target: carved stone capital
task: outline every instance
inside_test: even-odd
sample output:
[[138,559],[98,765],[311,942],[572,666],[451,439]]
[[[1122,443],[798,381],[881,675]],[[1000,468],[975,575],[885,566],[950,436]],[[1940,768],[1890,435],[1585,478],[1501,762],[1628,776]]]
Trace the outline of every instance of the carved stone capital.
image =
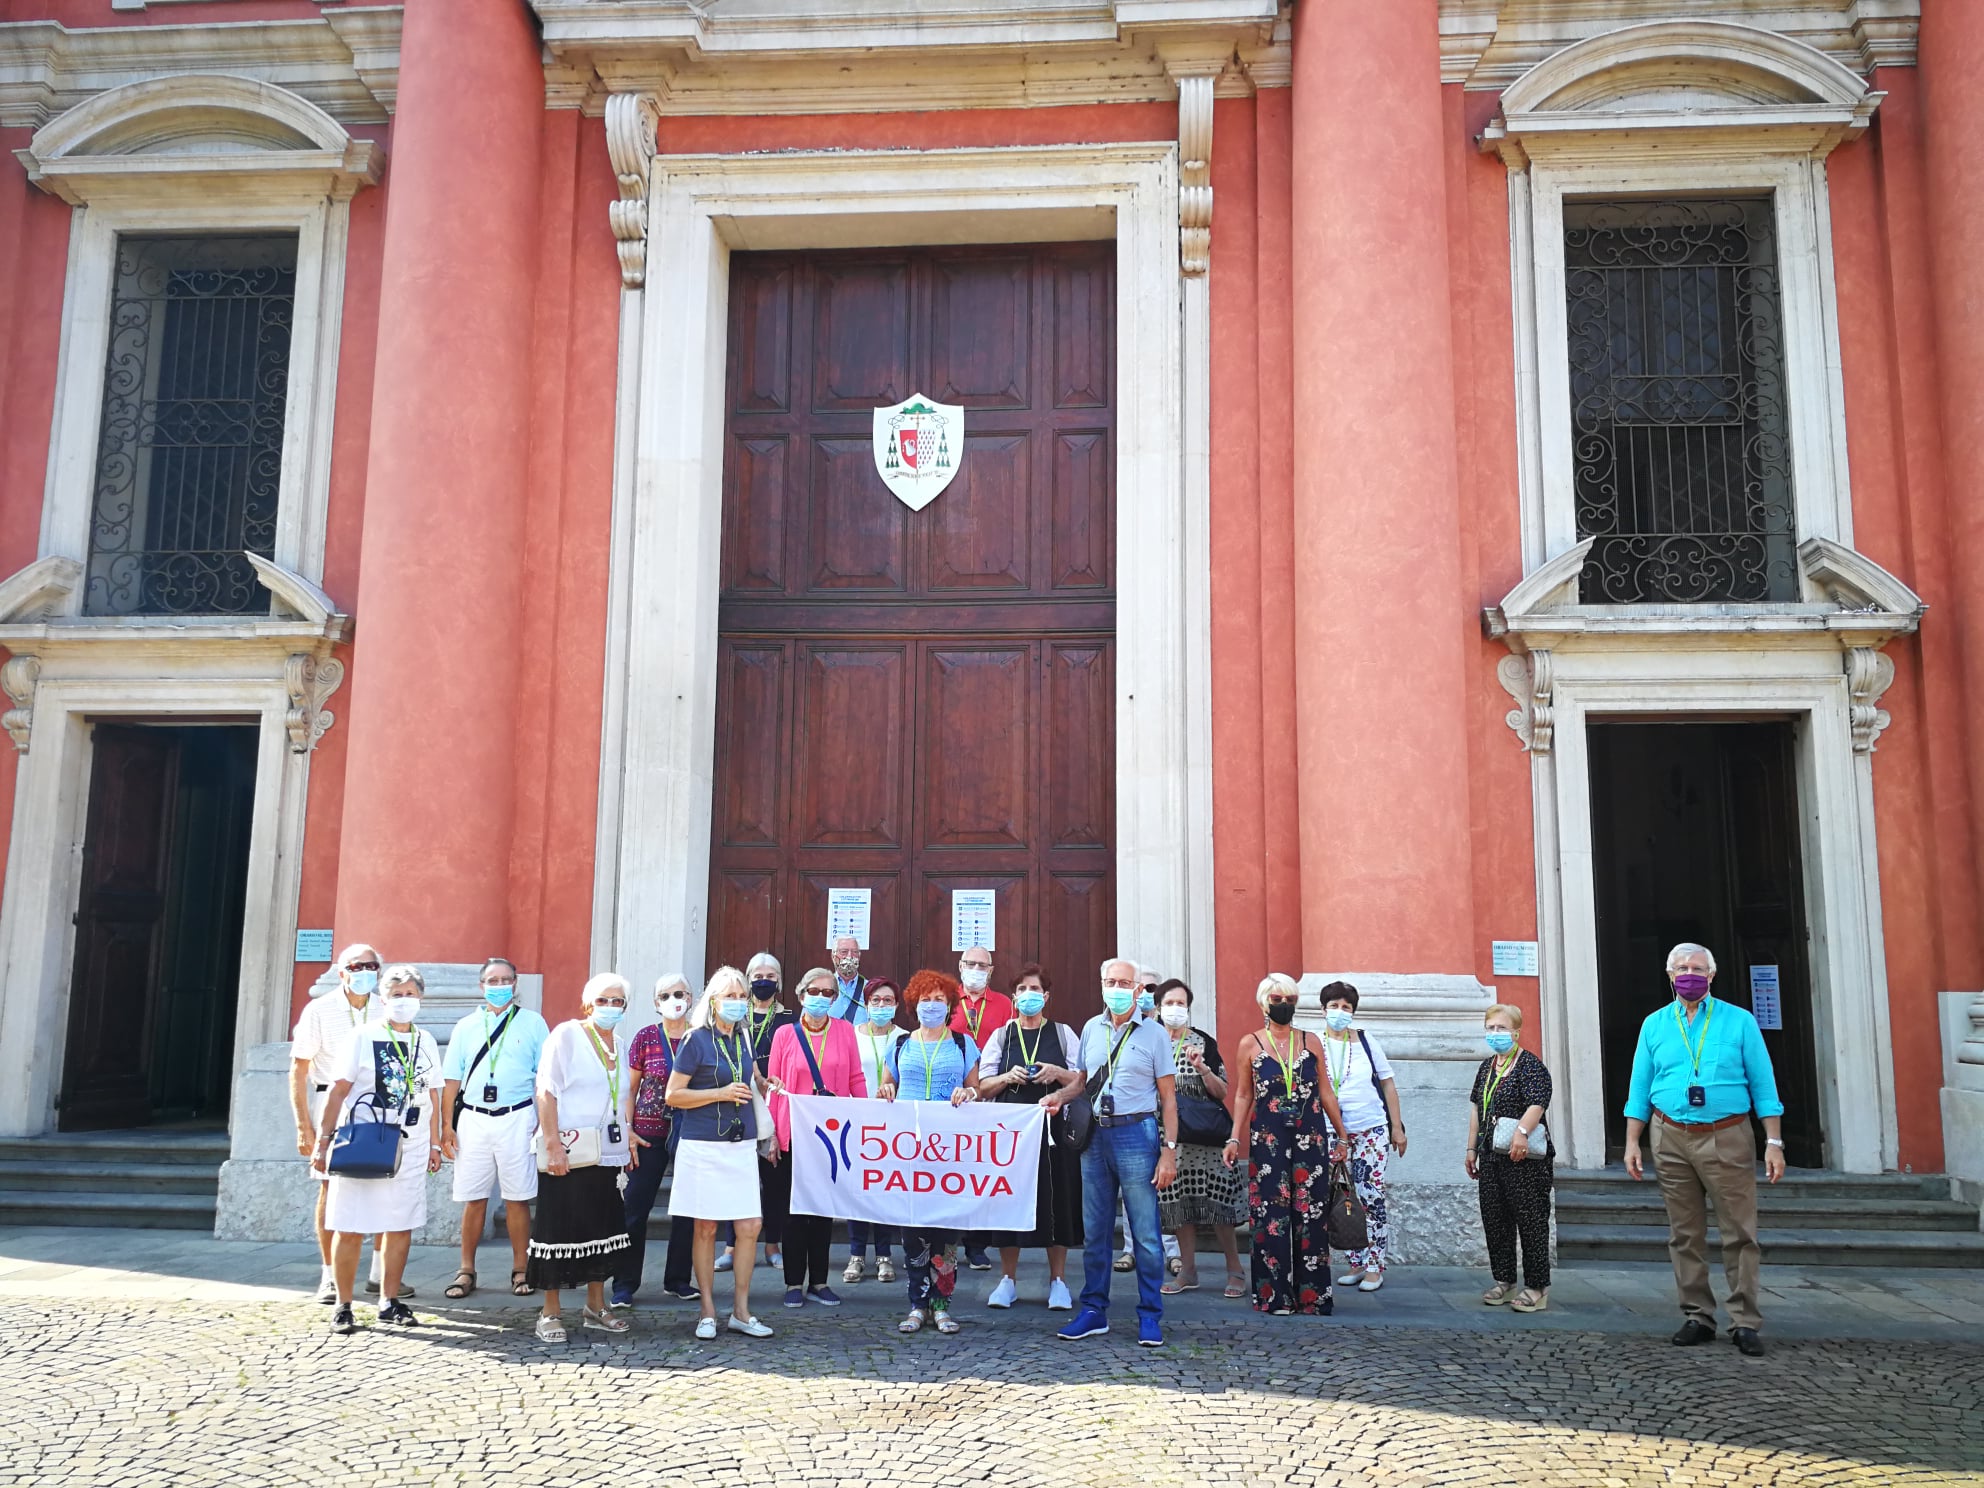
[[41,668],[39,659],[31,655],[15,655],[0,667],[0,686],[16,706],[0,717],[0,727],[4,727],[19,751],[25,753],[30,748],[34,696]]
[[1497,666],[1498,682],[1517,704],[1506,716],[1504,721],[1517,735],[1525,751],[1548,755],[1553,744],[1553,659],[1550,650],[1540,649],[1502,657]]
[[610,161],[618,182],[619,199],[609,205],[609,224],[617,245],[625,287],[641,288],[645,282],[647,222],[646,206],[649,172],[655,154],[660,113],[658,99],[648,93],[613,93],[607,97],[604,115]]
[[291,654],[285,662],[284,679],[290,703],[286,716],[286,725],[293,753],[310,753],[336,719],[323,705],[342,683],[345,673],[344,662],[334,658],[319,660],[310,653]]
[[1879,650],[1863,646],[1846,649],[1844,665],[1850,693],[1850,720],[1855,751],[1864,754],[1873,753],[1878,736],[1890,723],[1890,714],[1878,707],[1879,700],[1895,679],[1894,662]]
[[1178,77],[1180,176],[1179,195],[1180,271],[1189,277],[1208,273],[1213,199],[1210,170],[1216,75],[1195,73]]

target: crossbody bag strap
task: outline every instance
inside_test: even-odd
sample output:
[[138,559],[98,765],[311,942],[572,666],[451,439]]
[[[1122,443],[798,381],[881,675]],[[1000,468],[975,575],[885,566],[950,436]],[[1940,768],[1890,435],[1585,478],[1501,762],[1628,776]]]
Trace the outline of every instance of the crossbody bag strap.
[[466,1086],[482,1062],[489,1054],[498,1040],[502,1038],[517,1015],[517,1009],[511,1008],[492,1031],[467,1068],[460,1084]]
[[[793,1025],[798,1034],[802,1052],[809,1067],[814,1086],[815,1093],[822,1095],[833,1095],[828,1087],[804,1027],[802,1023]],[[832,1025],[829,1021],[829,1033]]]
[[1384,1109],[1384,1097],[1383,1084],[1376,1067],[1375,1056],[1367,1036],[1363,1030],[1359,1028],[1357,1035],[1366,1055],[1371,1072],[1371,1080],[1381,1108]]
[[1092,1101],[1111,1080],[1117,1059],[1136,1026],[1134,1021],[1125,1026],[1114,1047],[1109,1052],[1101,1069],[1087,1076],[1085,1083],[1085,1093]]

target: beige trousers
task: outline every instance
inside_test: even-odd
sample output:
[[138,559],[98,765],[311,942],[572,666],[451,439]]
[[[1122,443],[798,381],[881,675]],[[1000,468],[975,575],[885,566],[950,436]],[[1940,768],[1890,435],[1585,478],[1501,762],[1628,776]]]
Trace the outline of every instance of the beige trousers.
[[1670,1224],[1669,1251],[1683,1313],[1715,1327],[1716,1306],[1710,1283],[1707,1255],[1708,1203],[1712,1201],[1722,1244],[1728,1311],[1732,1328],[1760,1328],[1758,1219],[1754,1141],[1749,1122],[1735,1123],[1714,1131],[1670,1124],[1655,1113],[1650,1125],[1651,1153]]

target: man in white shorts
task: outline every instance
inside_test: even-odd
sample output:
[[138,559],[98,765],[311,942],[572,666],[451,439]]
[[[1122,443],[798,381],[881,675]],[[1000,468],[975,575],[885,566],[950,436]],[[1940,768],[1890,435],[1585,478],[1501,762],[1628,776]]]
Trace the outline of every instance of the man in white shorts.
[[[314,1155],[317,1131],[329,1089],[341,1077],[356,1030],[382,1016],[383,1009],[376,995],[382,959],[371,945],[358,942],[342,950],[334,963],[339,975],[340,990],[315,997],[300,1017],[292,1035],[291,1101],[296,1119],[299,1154],[308,1159]],[[332,1265],[332,1237],[325,1225],[326,1174],[313,1166],[311,1179],[316,1186],[315,1221],[322,1269],[315,1300],[328,1305],[338,1301]]]
[[476,1256],[491,1193],[501,1191],[512,1255],[510,1291],[519,1296],[531,1294],[523,1279],[530,1231],[529,1204],[537,1195],[538,1177],[533,1142],[536,1129],[535,1078],[548,1027],[539,1013],[515,1004],[517,974],[513,963],[499,957],[487,960],[480,975],[483,1005],[460,1020],[451,1034],[444,1062],[442,1152],[454,1162],[452,1197],[463,1204],[460,1268],[445,1295],[458,1300],[476,1291]]

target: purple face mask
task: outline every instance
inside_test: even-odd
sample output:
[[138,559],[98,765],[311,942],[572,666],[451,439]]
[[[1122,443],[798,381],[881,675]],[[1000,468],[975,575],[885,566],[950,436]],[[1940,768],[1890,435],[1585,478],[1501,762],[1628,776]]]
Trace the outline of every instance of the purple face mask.
[[1692,1003],[1698,1001],[1706,995],[1709,988],[1709,977],[1699,973],[1683,973],[1676,976],[1673,983],[1676,991],[1683,999]]

